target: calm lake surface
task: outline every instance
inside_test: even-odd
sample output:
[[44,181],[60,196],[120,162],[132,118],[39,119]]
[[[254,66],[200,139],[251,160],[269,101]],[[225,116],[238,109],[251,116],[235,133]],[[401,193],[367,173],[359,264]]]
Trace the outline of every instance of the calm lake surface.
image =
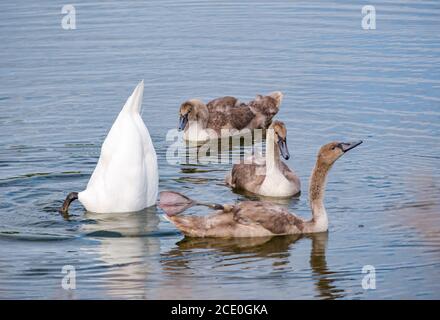
[[[369,1],[160,1],[109,1],[104,3],[76,1],[76,30],[63,30],[61,24],[62,1],[1,1],[0,10],[0,298],[100,299],[105,298],[154,299],[176,298],[239,299],[357,299],[440,298],[440,5],[439,1],[382,1],[376,5],[377,30],[363,30],[361,8]],[[223,180],[232,164],[176,165],[166,161],[167,132],[178,125],[177,111],[181,102],[193,96],[206,100],[230,94],[246,101],[257,95],[280,89],[285,95],[278,118],[286,123],[291,158],[286,162],[299,173],[303,188],[301,196],[284,204],[293,212],[309,218],[308,180],[319,147],[328,141],[362,139],[365,143],[339,160],[330,174],[325,202],[330,221],[329,233],[314,236],[232,240],[186,239],[153,207],[141,212],[122,214],[95,214],[86,212],[78,202],[73,204],[69,220],[56,212],[68,192],[83,190],[98,160],[101,144],[127,97],[141,79],[145,79],[143,118],[150,131],[158,156],[160,171],[160,190],[177,190],[204,202],[233,203],[247,198],[224,187]],[[76,268],[76,290],[66,292],[61,285],[65,264]],[[376,267],[376,290],[362,289],[363,269],[366,264]]]

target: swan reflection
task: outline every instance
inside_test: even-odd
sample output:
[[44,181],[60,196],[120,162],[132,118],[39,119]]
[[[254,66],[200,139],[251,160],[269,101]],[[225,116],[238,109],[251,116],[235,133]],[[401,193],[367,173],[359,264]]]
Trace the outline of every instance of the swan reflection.
[[99,241],[97,246],[86,246],[80,249],[96,257],[98,268],[89,272],[94,275],[99,274],[103,275],[97,285],[102,287],[109,296],[124,298],[149,299],[145,291],[145,283],[160,267],[154,257],[160,254],[160,238],[156,235],[160,220],[154,206],[140,211],[116,214],[98,214],[86,212],[85,217],[87,221],[82,227],[82,231],[87,237]]
[[[292,268],[292,263],[289,258],[293,256],[291,247],[300,240],[304,241],[311,240],[311,248],[309,261],[315,288],[317,292],[316,296],[322,299],[329,299],[342,298],[346,293],[335,285],[336,274],[328,269],[326,258],[326,250],[328,239],[328,232],[308,235],[295,235],[249,238],[185,238],[177,243],[176,246],[163,255],[161,262],[164,270],[170,278],[174,279],[174,285],[178,291],[192,287],[187,283],[188,277],[199,276],[202,271],[210,266],[215,266],[206,272],[215,273],[212,269],[229,272],[229,267],[234,267],[234,271],[240,271],[240,276],[246,277],[246,271],[254,276],[257,271],[275,275],[288,272],[295,278],[295,272]],[[236,275],[231,271],[231,276]]]

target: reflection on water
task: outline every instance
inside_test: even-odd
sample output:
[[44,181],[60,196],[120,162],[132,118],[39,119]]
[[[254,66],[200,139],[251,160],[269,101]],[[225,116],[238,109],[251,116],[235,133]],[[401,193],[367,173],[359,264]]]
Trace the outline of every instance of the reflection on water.
[[93,236],[109,235],[105,233],[110,233],[120,237],[140,237],[154,234],[158,229],[158,225],[160,220],[155,206],[140,211],[134,212],[129,212],[120,214],[104,213],[99,213],[85,212],[84,218],[91,222],[83,225],[81,231],[88,236]]
[[311,235],[308,237],[312,238],[312,247],[310,257],[310,265],[313,272],[313,277],[316,282],[315,286],[319,293],[318,297],[325,299],[333,299],[340,298],[344,297],[344,290],[341,288],[337,288],[336,282],[333,276],[334,276],[335,272],[330,271],[327,266],[326,257],[326,250],[328,238],[328,233],[319,233],[321,234]]
[[[187,267],[190,261],[184,260],[185,252],[198,251],[198,249],[215,249],[216,253],[225,256],[224,263],[228,261],[227,256],[238,254],[246,254],[247,257],[264,258],[268,258],[273,259],[273,265],[279,267],[285,266],[289,261],[285,258],[290,255],[287,250],[291,244],[302,238],[296,234],[291,236],[264,237],[254,238],[237,238],[233,239],[211,238],[185,238],[177,243],[177,247],[164,255],[171,258],[178,256],[184,259],[173,259],[163,261],[165,266],[171,269],[175,267],[179,269],[183,267]],[[217,266],[222,268],[222,262]]]
[[105,273],[105,280],[100,285],[103,287],[110,297],[119,298],[127,297],[142,298],[146,298],[143,283],[150,280],[149,273],[157,269],[156,263],[155,259],[150,258],[160,253],[160,241],[158,233],[159,216],[154,208],[150,208],[137,212],[124,213],[118,215],[110,214],[98,214],[87,212],[84,216],[90,221],[82,226],[81,231],[88,237],[99,239],[99,244],[95,246],[84,246],[79,249],[93,256],[94,256],[106,265],[111,266]]
[[[361,1],[331,1],[249,0],[223,2],[156,0],[145,2],[76,2],[77,30],[62,30],[55,12],[61,12],[51,0],[35,3],[22,1],[0,2],[0,17],[2,42],[0,76],[0,298],[95,298],[322,299],[395,299],[399,298],[440,299],[440,166],[440,37],[440,7],[437,0],[386,1],[377,4],[377,30],[361,29]],[[168,130],[176,131],[179,104],[190,98],[211,99],[229,94],[247,102],[258,93],[279,90],[285,94],[277,118],[286,124],[291,157],[286,163],[297,172],[303,185],[300,197],[279,203],[302,217],[310,217],[307,185],[319,146],[333,140],[363,139],[365,144],[336,162],[329,176],[325,201],[330,223],[328,235],[231,240],[186,239],[154,209],[115,215],[85,213],[78,201],[72,204],[69,216],[64,218],[57,211],[68,192],[84,190],[98,159],[102,142],[128,95],[141,79],[145,79],[143,114],[158,155],[161,190],[178,190],[199,201],[221,203],[261,199],[253,195],[237,193],[225,186],[224,179],[233,164],[204,162],[211,156],[189,156],[202,148],[178,146],[188,160],[179,162],[179,153],[167,154],[174,141],[167,140]],[[218,141],[208,144],[214,158],[234,160],[252,152],[252,145],[244,140],[242,149]],[[67,293],[61,286],[63,265],[76,266],[77,290]],[[376,269],[376,290],[362,290],[362,266],[373,265]],[[187,213],[208,214],[207,208],[193,207]]]
[[328,269],[326,258],[326,250],[328,239],[328,232],[309,235],[297,235],[251,238],[237,238],[233,239],[219,238],[185,238],[177,243],[175,248],[163,254],[161,262],[164,270],[172,277],[176,277],[176,281],[181,281],[181,275],[197,272],[197,264],[194,264],[194,255],[202,255],[205,259],[210,260],[206,255],[214,255],[217,262],[211,272],[212,276],[216,276],[216,270],[230,267],[232,264],[238,268],[235,272],[243,272],[259,263],[267,263],[270,267],[264,271],[270,273],[291,272],[290,259],[292,248],[299,240],[310,242],[310,256],[309,261],[312,272],[312,278],[317,291],[317,297],[324,299],[344,298],[344,289],[337,287],[337,282],[334,278],[336,274]]

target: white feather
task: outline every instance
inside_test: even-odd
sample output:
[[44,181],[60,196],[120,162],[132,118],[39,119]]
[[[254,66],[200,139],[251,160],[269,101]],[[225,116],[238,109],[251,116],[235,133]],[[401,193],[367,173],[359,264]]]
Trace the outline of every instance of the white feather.
[[148,131],[140,115],[144,86],[143,80],[141,81],[128,99],[111,128],[102,146],[99,160],[85,190],[79,193],[78,199],[88,211],[101,213],[106,212],[121,212],[138,211],[155,204],[158,191],[158,175],[157,156]]

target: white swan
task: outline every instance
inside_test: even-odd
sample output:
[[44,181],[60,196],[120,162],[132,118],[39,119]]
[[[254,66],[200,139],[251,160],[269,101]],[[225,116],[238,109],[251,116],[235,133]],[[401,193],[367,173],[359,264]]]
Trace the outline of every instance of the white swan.
[[158,191],[158,175],[157,156],[149,132],[140,115],[143,95],[144,84],[142,80],[128,99],[111,128],[102,146],[99,160],[85,190],[79,193],[73,192],[68,195],[60,211],[66,214],[70,203],[77,198],[88,211],[99,213],[123,212],[138,211],[155,204]]

